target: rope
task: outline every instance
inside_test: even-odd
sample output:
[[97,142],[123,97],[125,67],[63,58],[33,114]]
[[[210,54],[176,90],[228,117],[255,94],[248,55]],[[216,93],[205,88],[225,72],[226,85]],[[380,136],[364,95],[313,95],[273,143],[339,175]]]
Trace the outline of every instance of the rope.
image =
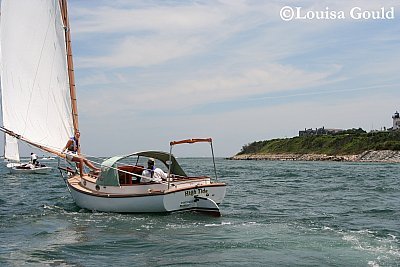
[[[102,158],[93,156],[86,154],[81,153],[81,154],[78,155],[85,157],[85,159],[92,163],[101,167],[101,163],[93,160],[88,159],[88,157],[93,158],[99,160],[103,160]],[[129,174],[143,178],[149,178],[146,176],[140,175],[135,173],[119,169],[118,168],[118,163],[116,168],[112,166],[106,167],[108,168],[116,170],[119,172],[123,172],[124,173]],[[124,164],[124,166],[129,166],[134,167],[137,165],[128,164]],[[66,162],[70,162],[66,159],[65,160]]]
[[[22,139],[28,146],[37,148],[42,149],[39,147],[41,147],[53,150],[61,154],[64,152],[60,150],[61,149],[52,146],[48,146],[42,145],[38,143],[29,143],[29,140],[25,139],[25,141],[23,136],[16,134],[0,126],[0,130],[7,134],[9,134],[14,137],[18,139]],[[77,157],[83,156],[81,157],[85,158],[88,161],[96,165],[102,166],[101,165],[101,163],[93,160],[90,160],[86,157],[90,156],[89,157],[97,159],[101,159],[101,158],[93,156],[91,156],[87,154],[80,153],[79,156],[77,153]],[[144,178],[142,177],[148,178],[147,176],[137,175],[139,174],[118,169],[118,164],[116,169],[112,166],[108,167],[118,171],[134,175],[140,177]],[[133,167],[137,165],[125,164],[125,166],[131,166]],[[70,162],[66,159],[65,157],[65,161]]]
[[[149,179],[149,177],[147,176],[140,175],[136,173],[123,170],[119,169],[118,170],[118,165],[119,166],[123,164],[118,164],[116,163],[117,166],[115,167],[111,166],[107,166],[107,168],[115,170],[119,172],[120,172],[133,175],[133,176],[142,178]],[[100,163],[87,159],[87,157],[89,157],[97,159],[101,159],[101,158],[93,156],[91,156],[87,154],[80,154],[84,156],[85,156],[86,159],[91,162],[97,164],[101,166],[101,163]],[[126,166],[134,167],[138,165],[129,164],[125,164],[125,163],[122,165]],[[169,174],[168,172],[167,179],[170,178]],[[166,181],[162,181],[161,183],[165,182]]]

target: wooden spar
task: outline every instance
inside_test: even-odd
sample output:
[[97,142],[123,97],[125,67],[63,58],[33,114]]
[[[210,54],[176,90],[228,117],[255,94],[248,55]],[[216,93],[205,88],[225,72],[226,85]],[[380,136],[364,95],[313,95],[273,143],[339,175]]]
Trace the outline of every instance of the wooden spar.
[[[172,152],[172,148],[174,145],[181,144],[191,144],[199,142],[206,142],[210,143],[212,156],[214,168],[215,176],[216,181],[217,179],[217,173],[216,169],[215,160],[212,142],[212,138],[191,138],[193,139],[188,139],[176,141],[171,141],[170,144],[170,157],[169,161],[171,162]],[[169,169],[168,176],[170,175],[171,171],[171,165],[169,165]],[[168,181],[168,190],[170,185],[170,184]]]
[[16,138],[25,142],[33,146],[45,151],[56,155],[62,158],[66,158],[66,156],[65,154],[55,150],[42,145],[38,144],[27,139],[22,136],[15,133],[1,126],[0,127],[0,131],[4,132],[4,133]]
[[[168,177],[170,177],[172,164],[171,165],[172,159],[172,148],[174,145],[181,144],[191,144],[199,142],[209,142],[211,145],[211,150],[212,148],[212,138],[193,138],[191,139],[187,139],[176,141],[171,141],[170,144],[169,163],[170,162],[168,165]],[[170,189],[170,180],[168,180],[168,189]],[[213,159],[214,161],[214,157],[213,155]],[[215,165],[214,163],[214,167],[215,169]]]
[[[73,62],[71,42],[70,28],[68,14],[67,4],[67,0],[59,0],[60,9],[65,29],[65,38],[67,54],[68,76],[69,80],[70,96],[71,100],[72,116],[73,121],[74,133],[79,132],[78,115],[77,102],[75,82]],[[80,154],[80,146],[78,146],[78,154]]]
[[187,139],[178,141],[172,141],[170,142],[170,146],[172,146],[178,144],[182,144],[186,143],[190,144],[200,142],[210,142],[210,143],[212,142],[212,138],[195,138],[191,139]]

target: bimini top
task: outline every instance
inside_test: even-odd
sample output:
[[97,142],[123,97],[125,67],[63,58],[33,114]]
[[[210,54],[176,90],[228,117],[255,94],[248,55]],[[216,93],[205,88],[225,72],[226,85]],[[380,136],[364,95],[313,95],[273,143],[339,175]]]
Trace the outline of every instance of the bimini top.
[[[130,154],[122,156],[116,156],[109,158],[102,162],[101,167],[101,172],[99,177],[96,183],[102,186],[119,186],[118,166],[118,162],[122,161],[124,159],[135,156],[140,157],[144,157],[153,158],[161,161],[168,169],[169,167],[170,154],[166,152],[158,151],[140,151],[142,152],[137,152]],[[171,154],[171,174],[188,177],[183,170],[178,163],[175,157]]]

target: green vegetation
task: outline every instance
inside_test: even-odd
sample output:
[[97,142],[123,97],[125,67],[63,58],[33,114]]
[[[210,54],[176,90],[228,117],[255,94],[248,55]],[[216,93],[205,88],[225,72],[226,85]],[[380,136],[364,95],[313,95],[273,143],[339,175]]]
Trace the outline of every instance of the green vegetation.
[[317,154],[338,155],[352,155],[359,154],[365,151],[372,150],[391,150],[400,151],[400,131],[371,132],[367,133],[361,129],[352,129],[335,134],[329,135],[321,135],[303,136],[281,139],[275,139],[263,141],[259,141],[244,145],[238,155],[245,154],[281,154],[285,153],[302,154],[309,154],[313,153]]

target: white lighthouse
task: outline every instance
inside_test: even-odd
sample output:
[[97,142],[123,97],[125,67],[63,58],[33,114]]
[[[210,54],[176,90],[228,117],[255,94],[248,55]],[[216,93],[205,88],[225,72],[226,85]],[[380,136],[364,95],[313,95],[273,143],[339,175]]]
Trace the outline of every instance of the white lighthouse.
[[400,129],[400,119],[399,112],[396,111],[392,117],[393,119],[393,130],[397,130]]

